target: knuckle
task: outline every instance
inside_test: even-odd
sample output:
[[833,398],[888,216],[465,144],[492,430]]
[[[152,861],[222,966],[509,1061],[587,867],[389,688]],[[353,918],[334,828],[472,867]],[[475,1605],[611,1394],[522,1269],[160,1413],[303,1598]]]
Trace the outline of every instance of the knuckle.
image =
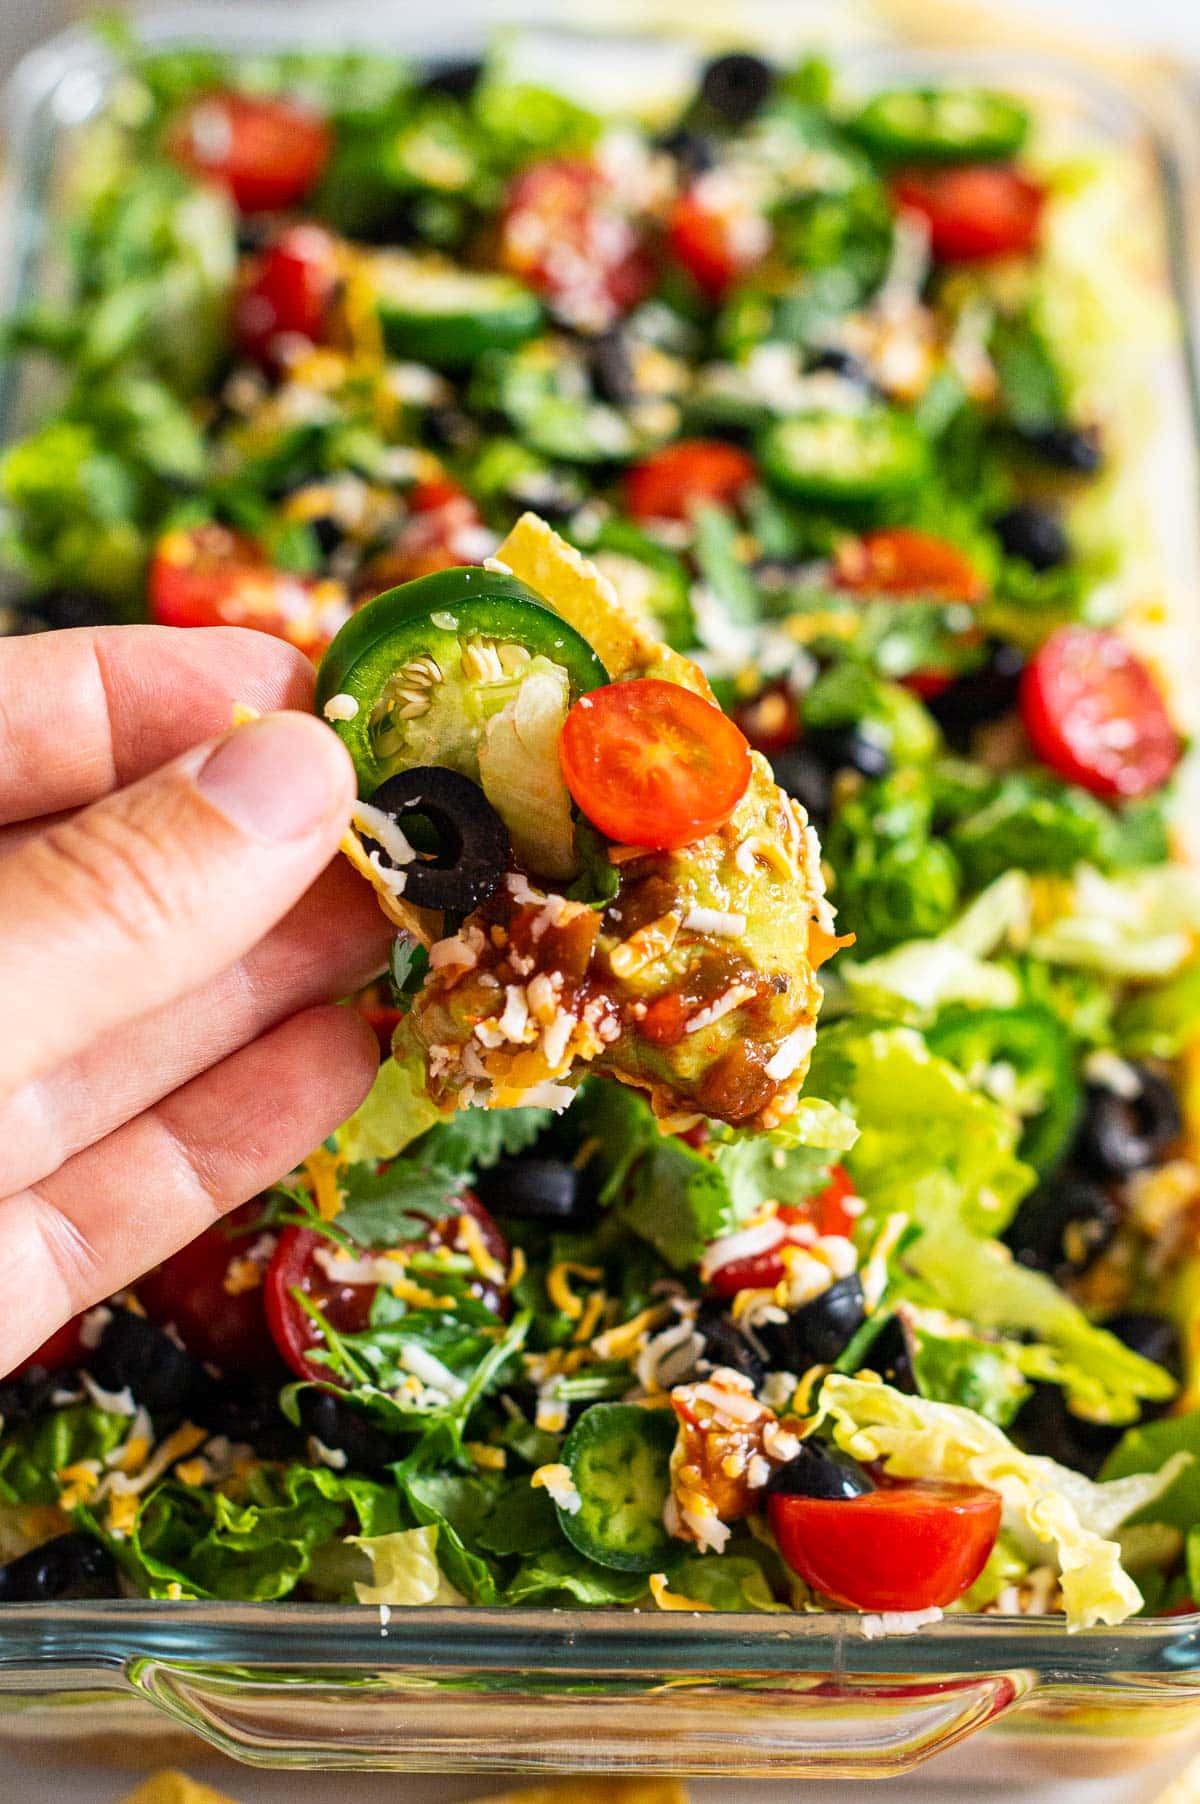
[[40,876],[47,892],[68,904],[71,910],[110,922],[128,942],[142,943],[159,938],[177,916],[181,887],[168,848],[173,816],[169,806],[153,811],[129,805],[120,797],[115,804],[90,808],[70,821],[49,826],[35,846],[42,865]]
[[74,1311],[85,1306],[104,1288],[102,1281],[105,1261],[102,1254],[66,1212],[34,1186],[26,1193],[32,1205],[32,1225],[50,1269],[61,1283]]

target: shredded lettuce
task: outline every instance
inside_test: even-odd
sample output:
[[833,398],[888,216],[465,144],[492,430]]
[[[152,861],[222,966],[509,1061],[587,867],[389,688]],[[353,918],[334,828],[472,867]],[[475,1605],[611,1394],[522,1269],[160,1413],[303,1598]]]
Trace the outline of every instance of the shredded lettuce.
[[1034,933],[1029,944],[1030,953],[1049,962],[1105,970],[1115,980],[1162,980],[1175,974],[1191,956],[1200,923],[1200,874],[1182,865],[1167,865],[1109,878],[1087,866],[1080,868],[1053,919]]
[[647,1104],[627,1087],[605,1082],[588,1086],[580,1126],[600,1140],[604,1175],[603,1200],[617,1203],[621,1220],[678,1270],[697,1264],[708,1244],[749,1220],[768,1198],[797,1201],[822,1187],[831,1161],[854,1143],[856,1130],[848,1115],[816,1097],[804,1097],[782,1128],[766,1135],[718,1129],[703,1149],[695,1149],[677,1136],[663,1134]]
[[439,1530],[436,1526],[425,1526],[374,1537],[352,1537],[350,1543],[366,1554],[371,1563],[372,1583],[356,1582],[354,1588],[357,1601],[362,1604],[393,1607],[464,1604],[466,1600],[447,1579],[438,1564],[437,1553]]
[[1174,1456],[1159,1470],[1099,1485],[1047,1458],[1023,1454],[1010,1443],[1000,1429],[967,1408],[905,1396],[884,1384],[833,1374],[824,1382],[820,1408],[842,1450],[861,1461],[883,1460],[886,1472],[896,1477],[929,1478],[980,1485],[998,1492],[1004,1501],[1006,1526],[1034,1545],[1053,1547],[1059,1569],[1069,1630],[1122,1622],[1141,1606],[1141,1594],[1121,1565],[1119,1545],[1111,1538],[1120,1525],[1167,1489],[1191,1458],[1186,1452]]
[[877,1028],[846,1021],[820,1037],[809,1082],[833,1094],[855,1119],[860,1135],[846,1156],[847,1167],[868,1207],[862,1226],[869,1235],[891,1213],[906,1213],[919,1227],[948,1215],[979,1233],[1002,1232],[1021,1197],[1033,1186],[1034,1173],[1017,1158],[1018,1120],[973,1088],[955,1067],[931,1053],[918,1033],[905,1027]]
[[384,1060],[368,1095],[352,1116],[338,1129],[336,1138],[339,1151],[349,1163],[363,1163],[393,1158],[444,1117],[426,1092],[423,1057],[415,1048],[401,1060],[395,1057]]
[[1029,883],[1021,871],[1010,871],[995,880],[944,932],[934,938],[910,940],[865,962],[840,959],[837,971],[861,1006],[871,1007],[881,995],[902,999],[923,1012],[932,1012],[954,1001],[992,1007],[1014,1007],[1020,996],[1020,983],[1011,969],[988,962],[1008,937],[1027,923],[1029,911]]

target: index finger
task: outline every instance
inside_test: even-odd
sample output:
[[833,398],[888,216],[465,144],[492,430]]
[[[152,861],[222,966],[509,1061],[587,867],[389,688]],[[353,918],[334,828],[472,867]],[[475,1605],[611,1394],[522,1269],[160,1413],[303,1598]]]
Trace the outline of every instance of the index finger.
[[177,628],[135,625],[77,629],[0,640],[0,822],[20,821],[85,805],[169,762],[194,744],[224,732],[232,723],[232,709],[240,702],[262,713],[311,707],[314,679],[311,664],[294,646],[259,632],[238,628]]

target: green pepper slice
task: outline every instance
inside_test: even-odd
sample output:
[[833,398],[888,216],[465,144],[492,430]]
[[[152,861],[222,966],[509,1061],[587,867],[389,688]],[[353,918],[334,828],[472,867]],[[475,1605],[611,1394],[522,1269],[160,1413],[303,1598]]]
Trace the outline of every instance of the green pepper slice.
[[838,503],[878,499],[914,487],[926,473],[929,447],[911,417],[888,406],[876,406],[856,415],[813,410],[774,422],[759,436],[758,455],[766,477],[773,486],[797,498]]
[[374,268],[378,315],[389,354],[448,369],[468,368],[487,351],[513,347],[532,337],[540,328],[542,312],[538,298],[518,280],[504,274],[438,265],[400,254],[377,257]]
[[1054,1170],[1066,1154],[1079,1121],[1082,1099],[1073,1044],[1062,1024],[1047,1010],[1033,1004],[1011,1009],[969,1009],[958,1007],[947,1009],[926,1035],[931,1050],[959,1068],[974,1083],[993,1090],[1026,1119],[1018,1152],[1043,1177]]
[[478,746],[487,724],[516,692],[534,659],[542,659],[566,672],[571,703],[583,692],[608,684],[609,675],[589,643],[530,589],[509,575],[472,566],[438,572],[384,593],[356,612],[338,633],[320,663],[316,706],[345,742],[358,772],[360,794],[367,798],[391,775],[418,765],[440,765],[478,780]]
[[1020,149],[1029,131],[1029,112],[1012,97],[982,88],[898,88],[877,93],[866,103],[852,123],[853,132],[878,158],[895,163],[940,163],[994,161],[1008,158]]

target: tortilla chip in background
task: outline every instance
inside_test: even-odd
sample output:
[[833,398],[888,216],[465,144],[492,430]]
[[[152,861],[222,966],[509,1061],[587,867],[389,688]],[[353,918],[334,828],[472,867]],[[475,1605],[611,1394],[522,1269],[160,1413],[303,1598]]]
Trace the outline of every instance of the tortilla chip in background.
[[598,1776],[557,1781],[545,1786],[505,1793],[479,1800],[476,1804],[688,1804],[689,1795],[686,1786],[678,1780],[650,1778],[622,1778]]
[[[585,1779],[567,1779],[544,1786],[501,1794],[481,1800],[477,1804],[688,1804],[688,1791],[681,1782],[669,1779],[596,1777]],[[121,1804],[236,1804],[234,1799],[177,1771],[164,1771],[149,1778],[124,1800]]]
[[230,1796],[192,1779],[178,1770],[165,1770],[148,1778],[123,1800],[120,1804],[237,1804]]

